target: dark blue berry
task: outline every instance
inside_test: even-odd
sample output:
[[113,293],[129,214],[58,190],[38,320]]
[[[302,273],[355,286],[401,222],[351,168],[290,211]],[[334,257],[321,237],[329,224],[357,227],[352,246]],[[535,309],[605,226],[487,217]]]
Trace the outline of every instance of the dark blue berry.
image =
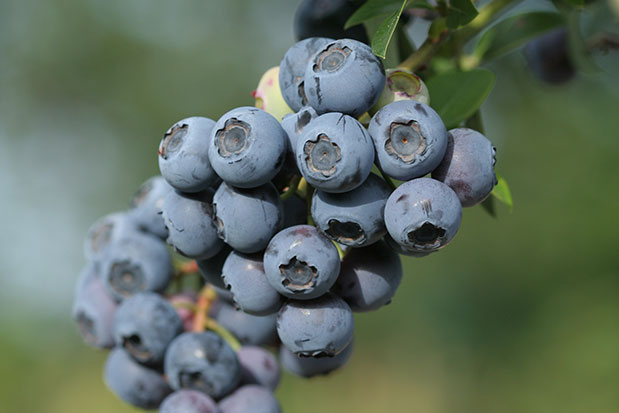
[[246,385],[241,387],[227,397],[220,401],[219,406],[222,413],[242,413],[246,412],[257,413],[281,413],[281,408],[276,398],[270,390],[262,386],[254,385]]
[[277,314],[273,314],[265,316],[254,316],[235,309],[232,305],[218,299],[217,305],[212,310],[211,315],[217,322],[233,334],[239,341],[242,345],[251,345],[260,346],[273,344],[277,338],[276,327],[276,320]]
[[374,149],[372,139],[363,126],[355,118],[339,113],[327,113],[316,118],[308,125],[297,141],[295,150],[298,168],[309,184],[320,190],[339,193],[349,191],[361,185],[369,175],[374,161]]
[[348,362],[352,354],[353,346],[352,342],[347,346],[338,354],[332,357],[302,357],[298,356],[289,350],[284,346],[280,346],[280,360],[283,368],[289,372],[301,377],[310,378],[315,376],[328,374],[338,369]]
[[457,195],[450,187],[439,181],[429,178],[419,178],[404,183],[397,188],[388,199],[385,209],[385,222],[388,231],[393,240],[407,250],[415,252],[430,252],[435,251],[447,245],[456,234],[460,225],[462,213],[462,207]]
[[138,362],[151,365],[160,365],[163,361],[165,351],[170,343],[183,329],[182,321],[174,307],[158,294],[146,292],[136,294],[122,302],[115,315],[114,328],[114,337],[117,346],[121,346]]
[[183,333],[172,341],[166,353],[164,365],[165,373],[172,388],[176,390],[183,389],[191,389],[200,391],[216,399],[223,397],[235,389],[240,380],[240,365],[235,352],[220,336],[212,332],[208,331],[201,333]]
[[318,190],[313,195],[311,211],[315,224],[324,235],[338,243],[353,247],[361,247],[375,243],[386,234],[386,228],[384,222],[384,208],[391,191],[386,182],[374,174],[370,174],[368,178],[362,185],[351,191],[344,193],[329,193]]
[[331,42],[321,47],[307,64],[304,79],[304,89],[308,104],[314,108],[319,115],[329,112],[340,112],[357,117],[368,111],[377,101],[385,87],[385,73],[382,61],[373,54],[372,50],[368,45],[352,39],[344,39]]
[[161,402],[172,392],[161,373],[155,370],[140,364],[133,360],[125,350],[121,348],[115,348],[109,354],[106,361],[104,369],[104,381],[110,390],[127,403],[140,408],[150,410],[158,408]]
[[160,176],[155,176],[143,183],[135,194],[131,201],[129,214],[140,228],[145,231],[162,239],[166,239],[168,235],[168,231],[161,215],[161,211],[163,199],[168,192],[173,191],[173,188]]
[[211,164],[219,176],[228,184],[242,188],[254,188],[265,184],[275,177],[282,167],[285,159],[288,144],[286,134],[277,120],[270,114],[254,107],[241,107],[228,112],[221,117],[213,129],[208,155]]
[[162,403],[159,409],[159,413],[220,413],[218,406],[212,398],[201,392],[193,390],[179,390],[169,395]]
[[372,117],[368,130],[374,141],[377,163],[388,176],[401,180],[408,180],[426,175],[437,167],[445,155],[448,140],[446,127],[439,115],[428,105],[412,100],[403,100],[387,104]]
[[300,40],[310,37],[319,36],[323,36],[337,38],[346,38],[355,39],[365,43],[369,42],[367,34],[363,25],[357,25],[344,30],[344,25],[351,15],[356,11],[360,3],[353,0],[303,0],[299,5],[295,14],[294,27],[295,37]]
[[224,264],[222,272],[222,279],[227,289],[231,292],[233,301],[239,309],[249,314],[260,316],[272,314],[278,311],[282,303],[282,297],[269,283],[265,275],[262,258],[262,254],[256,254],[248,255],[232,251],[227,258]]
[[282,227],[283,221],[282,203],[277,189],[270,182],[257,188],[245,189],[237,188],[224,183],[219,186],[214,196],[213,203],[214,218],[219,237],[236,250],[245,253],[254,253],[264,249],[273,235]]
[[264,255],[264,268],[268,282],[281,294],[287,297],[306,300],[321,296],[331,288],[337,278],[340,268],[340,261],[337,249],[333,243],[319,232],[315,227],[307,225],[299,225],[284,229],[274,236],[269,243]]
[[497,181],[494,169],[496,151],[491,142],[482,134],[474,130],[466,128],[457,128],[449,131],[449,139],[446,154],[438,168],[432,172],[432,177],[446,184],[454,190],[461,202],[463,207],[473,206],[483,201],[491,192]]
[[159,165],[162,176],[167,180],[170,185],[180,191],[187,192],[199,192],[216,183],[218,179],[208,159],[208,150],[211,140],[211,134],[215,121],[202,117],[191,117],[182,120],[173,125],[166,133],[159,146]]
[[167,242],[180,254],[190,258],[205,259],[212,258],[221,250],[224,244],[219,238],[215,227],[212,221],[213,209],[211,204],[212,198],[212,193],[207,191],[195,194],[185,194],[174,191],[170,191],[163,200],[162,213],[165,224],[169,232]]
[[287,348],[298,356],[317,357],[332,357],[342,352],[351,341],[353,336],[354,322],[352,311],[346,302],[334,294],[328,293],[314,300],[290,300],[284,304],[278,315],[277,322],[277,332],[282,342]]
[[254,384],[263,386],[273,391],[277,388],[280,378],[280,370],[278,362],[275,356],[270,352],[262,347],[252,346],[243,346],[236,352],[241,366],[241,384]]
[[400,256],[384,242],[380,240],[378,243],[362,248],[352,250],[343,258],[340,275],[333,290],[349,304],[353,311],[373,311],[390,302],[400,283],[403,272]]

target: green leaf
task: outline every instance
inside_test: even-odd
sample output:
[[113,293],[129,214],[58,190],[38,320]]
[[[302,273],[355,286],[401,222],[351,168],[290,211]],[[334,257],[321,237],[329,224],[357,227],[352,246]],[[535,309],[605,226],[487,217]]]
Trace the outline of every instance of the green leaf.
[[386,56],[386,52],[395,30],[398,22],[408,0],[403,0],[399,9],[393,12],[385,19],[381,22],[376,32],[371,39],[371,46],[374,54],[384,59]]
[[496,173],[498,183],[493,189],[491,193],[492,196],[501,202],[507,205],[510,209],[510,212],[513,208],[513,203],[512,199],[511,192],[508,185],[506,180],[500,175]]
[[477,16],[478,12],[477,8],[475,6],[471,0],[451,0],[449,6],[447,18],[447,26],[452,29],[454,29],[467,24],[473,20]]
[[481,204],[482,208],[489,214],[493,217],[495,218],[497,217],[496,210],[495,200],[494,198],[490,196],[485,199]]
[[401,4],[402,0],[369,0],[355,11],[345,23],[344,29],[347,29],[358,24],[362,23],[375,17],[382,16],[394,12]]
[[536,11],[524,13],[510,17],[500,22],[492,27],[482,36],[477,45],[474,53],[478,58],[482,58],[486,61],[498,57],[511,51],[521,46],[530,40],[548,31],[565,24],[563,16],[555,12]]
[[485,69],[478,68],[473,70],[465,72],[455,70],[444,72],[430,79],[427,84],[430,95],[431,106],[437,111],[448,129],[456,127],[463,121],[467,119],[477,111],[492,89],[494,83],[495,77],[493,73]]

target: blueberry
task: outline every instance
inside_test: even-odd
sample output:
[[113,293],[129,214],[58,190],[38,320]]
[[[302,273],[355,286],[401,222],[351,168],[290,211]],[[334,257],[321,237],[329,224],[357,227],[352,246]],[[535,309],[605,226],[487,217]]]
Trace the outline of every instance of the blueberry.
[[346,302],[332,293],[328,293],[319,298],[305,301],[290,300],[284,304],[278,315],[277,322],[277,332],[282,342],[287,348],[298,356],[317,357],[332,357],[342,352],[351,341],[353,336],[354,322],[352,311]]
[[415,74],[405,69],[386,69],[386,83],[383,91],[375,105],[369,110],[369,114],[373,115],[384,106],[394,101],[407,100],[414,100],[429,105],[430,103],[430,95],[427,87],[421,78]]
[[170,185],[180,191],[187,192],[199,192],[214,184],[217,180],[217,176],[208,159],[208,150],[211,140],[211,134],[215,121],[202,117],[191,117],[182,120],[173,125],[165,134],[159,146],[159,167],[162,175]]
[[92,260],[100,260],[104,254],[107,247],[111,244],[123,238],[133,236],[138,230],[138,225],[133,216],[125,212],[112,213],[100,218],[92,224],[87,233],[84,243],[84,253],[87,259]]
[[457,195],[450,187],[439,181],[429,178],[419,178],[404,183],[393,192],[387,201],[385,209],[385,221],[387,229],[393,240],[407,250],[415,252],[430,252],[435,251],[447,245],[456,234],[460,225],[462,213],[462,208]]
[[201,392],[192,390],[180,390],[173,393],[164,399],[159,409],[159,413],[219,413],[220,411],[217,405],[212,398]]
[[273,235],[282,227],[283,221],[282,204],[277,190],[272,183],[268,183],[256,188],[246,189],[236,188],[223,182],[219,187],[214,195],[213,204],[214,217],[219,237],[236,250],[245,253],[254,253],[264,249]]
[[310,378],[315,376],[328,374],[338,369],[348,362],[352,354],[353,346],[352,342],[347,346],[338,354],[332,357],[299,357],[293,353],[284,346],[280,346],[280,360],[283,368],[289,372],[301,377]]
[[463,207],[473,206],[483,201],[490,193],[497,182],[494,170],[496,151],[491,142],[482,134],[474,130],[466,128],[457,128],[449,131],[449,139],[446,154],[438,168],[432,172],[432,177],[446,184],[454,190],[461,202]]
[[355,118],[339,113],[328,113],[318,117],[311,122],[297,141],[295,151],[298,168],[309,184],[320,190],[337,193],[350,191],[363,183],[370,173],[375,156],[372,139],[367,131]]
[[243,346],[237,352],[241,368],[241,384],[255,384],[263,386],[273,391],[277,388],[280,378],[280,369],[277,360],[273,354],[264,348],[255,346]]
[[251,94],[255,99],[255,107],[256,107],[270,114],[280,121],[284,116],[293,112],[284,99],[281,92],[279,82],[279,67],[275,66],[267,70],[263,75],[260,80],[256,90]]
[[312,57],[321,48],[334,40],[322,37],[313,37],[300,41],[288,49],[280,64],[279,79],[280,89],[285,100],[293,111],[298,112],[303,106],[307,105],[307,100],[304,89],[304,78],[307,64]]
[[271,391],[264,387],[256,385],[245,385],[238,389],[233,393],[220,401],[219,406],[222,413],[244,413],[248,412],[255,413],[281,413],[281,408],[277,400]]
[[278,121],[271,115],[257,108],[251,107],[241,107],[232,110],[223,115],[217,122],[212,131],[208,153],[209,161],[218,175],[228,184],[242,188],[255,188],[267,183],[280,171],[284,162],[287,148],[287,136]]
[[222,274],[222,278],[227,289],[231,292],[233,301],[239,309],[249,314],[260,316],[272,314],[278,311],[282,303],[282,298],[266,279],[262,258],[262,254],[256,254],[248,255],[232,251],[227,258],[224,264]]
[[115,348],[109,354],[106,361],[104,369],[104,381],[110,390],[127,403],[140,408],[149,410],[158,408],[161,402],[172,392],[161,373],[148,367],[141,365],[132,359],[124,349],[120,348]]
[[282,119],[281,124],[287,135],[292,152],[294,157],[294,151],[296,148],[296,142],[303,133],[304,129],[318,116],[315,110],[309,106],[304,106],[296,113],[287,115]]
[[331,241],[320,233],[315,227],[307,225],[299,225],[284,229],[274,236],[270,242],[264,254],[264,269],[268,281],[280,294],[292,298],[306,300],[318,297],[326,293],[336,281],[340,268],[340,261],[337,249]]
[[365,43],[369,42],[368,37],[363,25],[354,26],[348,29],[344,30],[344,26],[349,17],[354,13],[359,6],[358,2],[356,3],[350,0],[303,0],[295,12],[294,29],[295,36],[298,40],[316,36],[323,36],[337,38],[349,38],[358,40]]
[[211,312],[211,316],[221,325],[229,331],[244,345],[250,345],[259,346],[272,344],[276,339],[276,314],[272,314],[267,316],[254,316],[239,310],[235,310],[233,306],[219,299]]
[[349,304],[352,310],[360,312],[375,310],[390,302],[400,283],[403,272],[400,256],[384,242],[379,242],[364,248],[354,249],[347,254],[342,261],[341,273],[334,287],[334,291]]
[[411,100],[404,100],[390,103],[377,112],[371,119],[368,130],[374,141],[377,163],[388,176],[401,180],[408,180],[426,175],[438,166],[445,154],[448,140],[445,126],[439,115],[427,105]]
[[319,115],[329,112],[340,112],[357,117],[368,111],[377,101],[385,86],[385,73],[382,61],[372,53],[371,48],[365,44],[351,39],[344,39],[331,42],[321,47],[307,64],[304,79],[304,89],[308,104],[314,108]]
[[384,222],[384,208],[391,191],[386,182],[374,174],[370,174],[362,185],[351,191],[341,194],[328,193],[318,190],[313,195],[311,211],[315,224],[324,235],[331,239],[347,246],[358,247],[366,246],[376,242],[386,234],[386,228]]
[[163,361],[164,355],[168,345],[175,337],[181,333],[183,328],[182,321],[174,307],[158,294],[147,292],[136,294],[122,302],[116,313],[114,321],[114,338],[117,346],[121,346],[137,361],[143,364],[160,365]]
[[172,388],[176,390],[185,389],[191,389],[200,391],[216,399],[223,397],[235,389],[240,380],[240,365],[235,352],[220,336],[212,332],[208,331],[200,333],[183,333],[172,341],[166,353],[164,363],[165,373]]
[[568,35],[566,28],[559,28],[533,40],[525,47],[525,56],[528,64],[534,75],[540,80],[546,83],[556,85],[564,84],[572,79],[576,72],[572,59],[569,53]]
[[161,215],[161,211],[163,199],[167,193],[174,190],[161,176],[156,176],[149,179],[141,185],[131,201],[129,214],[140,228],[149,233],[163,239],[167,239],[168,231]]
[[283,212],[284,216],[283,223],[283,228],[287,228],[292,226],[305,224],[307,221],[307,202],[303,199],[296,195],[292,195],[283,202]]
[[221,277],[223,266],[225,261],[232,250],[229,246],[226,245],[212,258],[196,261],[198,266],[199,271],[205,281],[221,289],[225,289],[225,285]]
[[170,191],[163,200],[162,207],[162,215],[169,234],[167,241],[179,253],[189,258],[208,259],[216,255],[223,248],[223,243],[219,238],[215,227],[212,221],[213,209],[211,204],[212,196],[210,191],[193,194],[185,194],[174,191]]
[[74,300],[72,314],[84,342],[92,346],[102,348],[110,348],[114,345],[113,332],[113,325],[114,315],[117,309],[117,304],[109,294],[99,276],[97,263],[89,262],[82,271],[79,277]]
[[172,278],[173,273],[172,260],[164,242],[157,238],[149,235],[135,233],[131,236],[121,239],[108,247],[102,261],[102,268],[101,273],[106,286],[114,298],[119,301],[139,292],[146,291],[162,292],[168,285]]

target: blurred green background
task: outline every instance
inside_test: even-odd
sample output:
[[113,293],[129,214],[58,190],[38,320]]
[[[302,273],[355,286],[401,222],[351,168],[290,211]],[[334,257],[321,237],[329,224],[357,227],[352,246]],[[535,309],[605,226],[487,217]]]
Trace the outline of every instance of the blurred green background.
[[[512,213],[499,206],[499,219],[492,219],[479,208],[467,209],[458,236],[450,247],[425,259],[405,259],[406,275],[392,304],[375,313],[356,315],[356,349],[348,366],[330,376],[307,381],[286,375],[277,393],[285,412],[619,412],[619,115],[619,55],[598,57],[601,73],[582,75],[565,87],[545,87],[530,76],[518,52],[492,65],[498,81],[483,110],[488,136],[498,148],[498,170],[509,180],[516,204]],[[177,120],[194,114],[216,118],[233,107],[254,103],[250,95],[264,70],[277,64],[293,41],[292,20],[297,1],[96,0],[0,0],[0,278],[0,412],[132,412],[104,387],[101,376],[105,353],[83,345],[70,318],[73,285],[83,264],[82,239],[93,220],[109,212],[123,209],[139,184],[157,172],[156,148],[164,131]]]

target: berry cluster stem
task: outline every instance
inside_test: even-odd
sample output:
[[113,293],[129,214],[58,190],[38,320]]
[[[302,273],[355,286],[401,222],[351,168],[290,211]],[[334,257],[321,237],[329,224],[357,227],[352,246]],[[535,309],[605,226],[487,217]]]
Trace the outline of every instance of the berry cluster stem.
[[193,332],[202,332],[205,330],[208,319],[208,313],[210,308],[212,304],[216,298],[216,293],[211,285],[207,284],[202,289],[199,294],[197,301],[193,327]]

